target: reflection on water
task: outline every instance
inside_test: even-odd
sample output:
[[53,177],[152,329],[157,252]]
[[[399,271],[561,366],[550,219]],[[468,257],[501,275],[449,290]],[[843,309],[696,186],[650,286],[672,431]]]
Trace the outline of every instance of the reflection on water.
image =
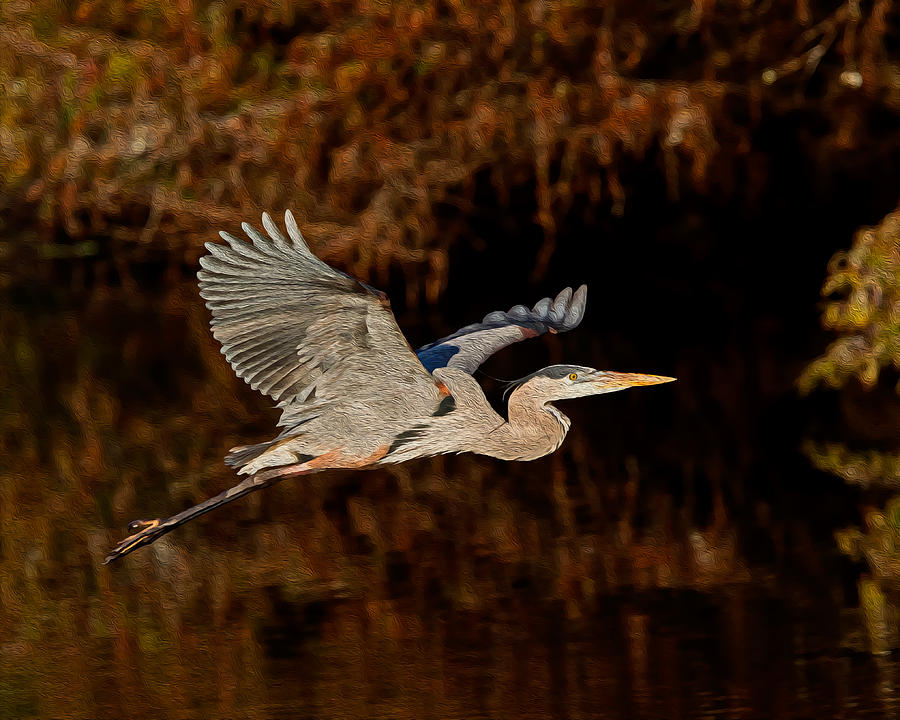
[[234,479],[220,459],[231,445],[267,437],[276,415],[232,374],[207,331],[207,316],[191,281],[171,280],[152,292],[99,286],[74,299],[48,282],[12,284],[7,276],[2,319],[0,439],[0,715],[7,717],[331,717],[335,718],[610,717],[821,717],[894,712],[897,663],[865,655],[849,579],[830,538],[812,519],[775,517],[764,496],[729,480],[729,464],[705,449],[706,475],[696,472],[697,457],[679,457],[678,448],[691,448],[696,428],[644,403],[620,423],[638,436],[649,425],[669,424],[668,440],[647,443],[639,458],[625,451],[603,411],[571,409],[576,426],[560,453],[532,464],[506,464],[466,456],[439,458],[377,471],[327,473],[284,483],[198,520],[109,568],[100,564],[131,518],[176,512],[226,487]]

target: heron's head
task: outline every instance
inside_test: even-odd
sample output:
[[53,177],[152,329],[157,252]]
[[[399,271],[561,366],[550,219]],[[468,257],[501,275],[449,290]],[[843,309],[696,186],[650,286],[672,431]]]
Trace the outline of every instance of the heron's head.
[[662,376],[604,371],[577,365],[554,365],[542,369],[512,384],[509,389],[513,390],[517,387],[527,387],[530,392],[548,402],[552,401],[613,392],[632,387],[658,384],[672,382],[675,378]]

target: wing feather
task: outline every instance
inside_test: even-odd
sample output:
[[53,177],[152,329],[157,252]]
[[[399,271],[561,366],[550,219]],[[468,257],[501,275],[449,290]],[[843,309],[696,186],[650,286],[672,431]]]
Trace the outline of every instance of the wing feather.
[[579,325],[583,317],[586,303],[587,287],[583,285],[575,293],[567,287],[552,299],[548,297],[539,300],[530,311],[525,305],[515,305],[507,311],[494,311],[487,314],[481,322],[466,326],[452,334],[420,348],[416,353],[429,372],[441,367],[457,367],[471,374],[491,355],[510,344],[551,331],[564,332],[573,329]]
[[304,422],[319,413],[353,405],[373,409],[381,397],[403,398],[398,410],[406,412],[420,404],[424,411],[440,402],[440,394],[433,378],[413,353],[385,302],[385,296],[319,260],[307,246],[290,211],[284,215],[289,241],[266,213],[261,218],[268,237],[246,223],[242,226],[251,243],[221,231],[225,244],[206,243],[209,254],[200,259],[200,292],[212,314],[212,331],[237,375],[255,389],[273,398],[283,410],[281,426]]

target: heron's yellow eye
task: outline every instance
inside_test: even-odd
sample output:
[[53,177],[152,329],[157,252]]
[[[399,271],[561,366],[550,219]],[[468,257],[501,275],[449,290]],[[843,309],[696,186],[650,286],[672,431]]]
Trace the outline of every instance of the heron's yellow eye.
[[571,381],[575,381],[578,377],[579,376],[575,373],[571,373],[569,376],[569,378]]

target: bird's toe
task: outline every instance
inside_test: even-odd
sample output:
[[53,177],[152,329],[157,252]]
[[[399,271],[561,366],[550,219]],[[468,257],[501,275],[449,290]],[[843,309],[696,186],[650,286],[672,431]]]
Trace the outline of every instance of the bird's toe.
[[161,518],[153,520],[136,520],[128,524],[128,530],[132,533],[112,549],[104,561],[105,565],[116,559],[144,545],[151,543],[160,533]]
[[143,530],[153,528],[159,525],[160,519],[146,520],[141,519],[130,522],[126,529],[133,533]]

